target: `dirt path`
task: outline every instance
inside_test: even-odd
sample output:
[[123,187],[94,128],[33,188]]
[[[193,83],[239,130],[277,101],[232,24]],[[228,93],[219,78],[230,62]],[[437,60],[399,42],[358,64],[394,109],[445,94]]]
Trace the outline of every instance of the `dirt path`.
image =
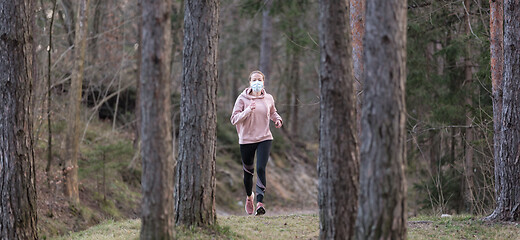
[[[280,207],[268,208],[266,206],[266,212],[265,216],[278,216],[299,215],[309,215],[316,214],[316,216],[319,212],[320,211],[316,208],[310,209],[302,209],[278,208]],[[217,208],[217,217],[239,216],[249,216],[244,212],[246,211],[234,212],[230,212],[222,210]]]

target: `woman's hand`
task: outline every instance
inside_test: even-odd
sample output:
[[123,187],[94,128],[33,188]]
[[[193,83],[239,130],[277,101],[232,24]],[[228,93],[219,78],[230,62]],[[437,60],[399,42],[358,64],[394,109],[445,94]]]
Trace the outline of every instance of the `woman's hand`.
[[250,109],[253,110],[256,108],[256,103],[253,101],[249,106]]
[[280,128],[282,125],[282,121],[278,120],[275,122],[275,127],[278,128]]

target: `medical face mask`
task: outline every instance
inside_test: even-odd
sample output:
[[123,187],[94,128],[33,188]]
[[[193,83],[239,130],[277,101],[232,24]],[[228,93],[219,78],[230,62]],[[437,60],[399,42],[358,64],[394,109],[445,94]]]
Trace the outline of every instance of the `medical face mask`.
[[259,92],[263,89],[264,85],[263,86],[263,81],[254,81],[251,85],[252,90],[255,92]]

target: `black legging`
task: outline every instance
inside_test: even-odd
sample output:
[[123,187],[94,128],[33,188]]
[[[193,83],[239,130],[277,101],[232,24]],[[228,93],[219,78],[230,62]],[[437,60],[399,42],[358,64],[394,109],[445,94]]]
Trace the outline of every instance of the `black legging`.
[[254,170],[254,160],[255,152],[258,152],[257,159],[257,181],[256,186],[257,202],[263,202],[263,198],[265,193],[266,185],[266,180],[265,169],[268,161],[272,140],[267,140],[261,142],[249,144],[240,144],[240,148],[242,159],[244,174],[244,184],[247,196],[250,196],[252,193],[252,189]]

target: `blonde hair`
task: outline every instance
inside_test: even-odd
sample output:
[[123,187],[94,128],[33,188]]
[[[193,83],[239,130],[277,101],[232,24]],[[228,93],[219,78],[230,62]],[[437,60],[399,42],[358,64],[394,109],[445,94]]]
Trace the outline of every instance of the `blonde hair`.
[[251,81],[251,76],[256,73],[262,75],[262,80],[265,81],[265,76],[261,71],[257,70],[253,71],[249,74],[249,81]]

